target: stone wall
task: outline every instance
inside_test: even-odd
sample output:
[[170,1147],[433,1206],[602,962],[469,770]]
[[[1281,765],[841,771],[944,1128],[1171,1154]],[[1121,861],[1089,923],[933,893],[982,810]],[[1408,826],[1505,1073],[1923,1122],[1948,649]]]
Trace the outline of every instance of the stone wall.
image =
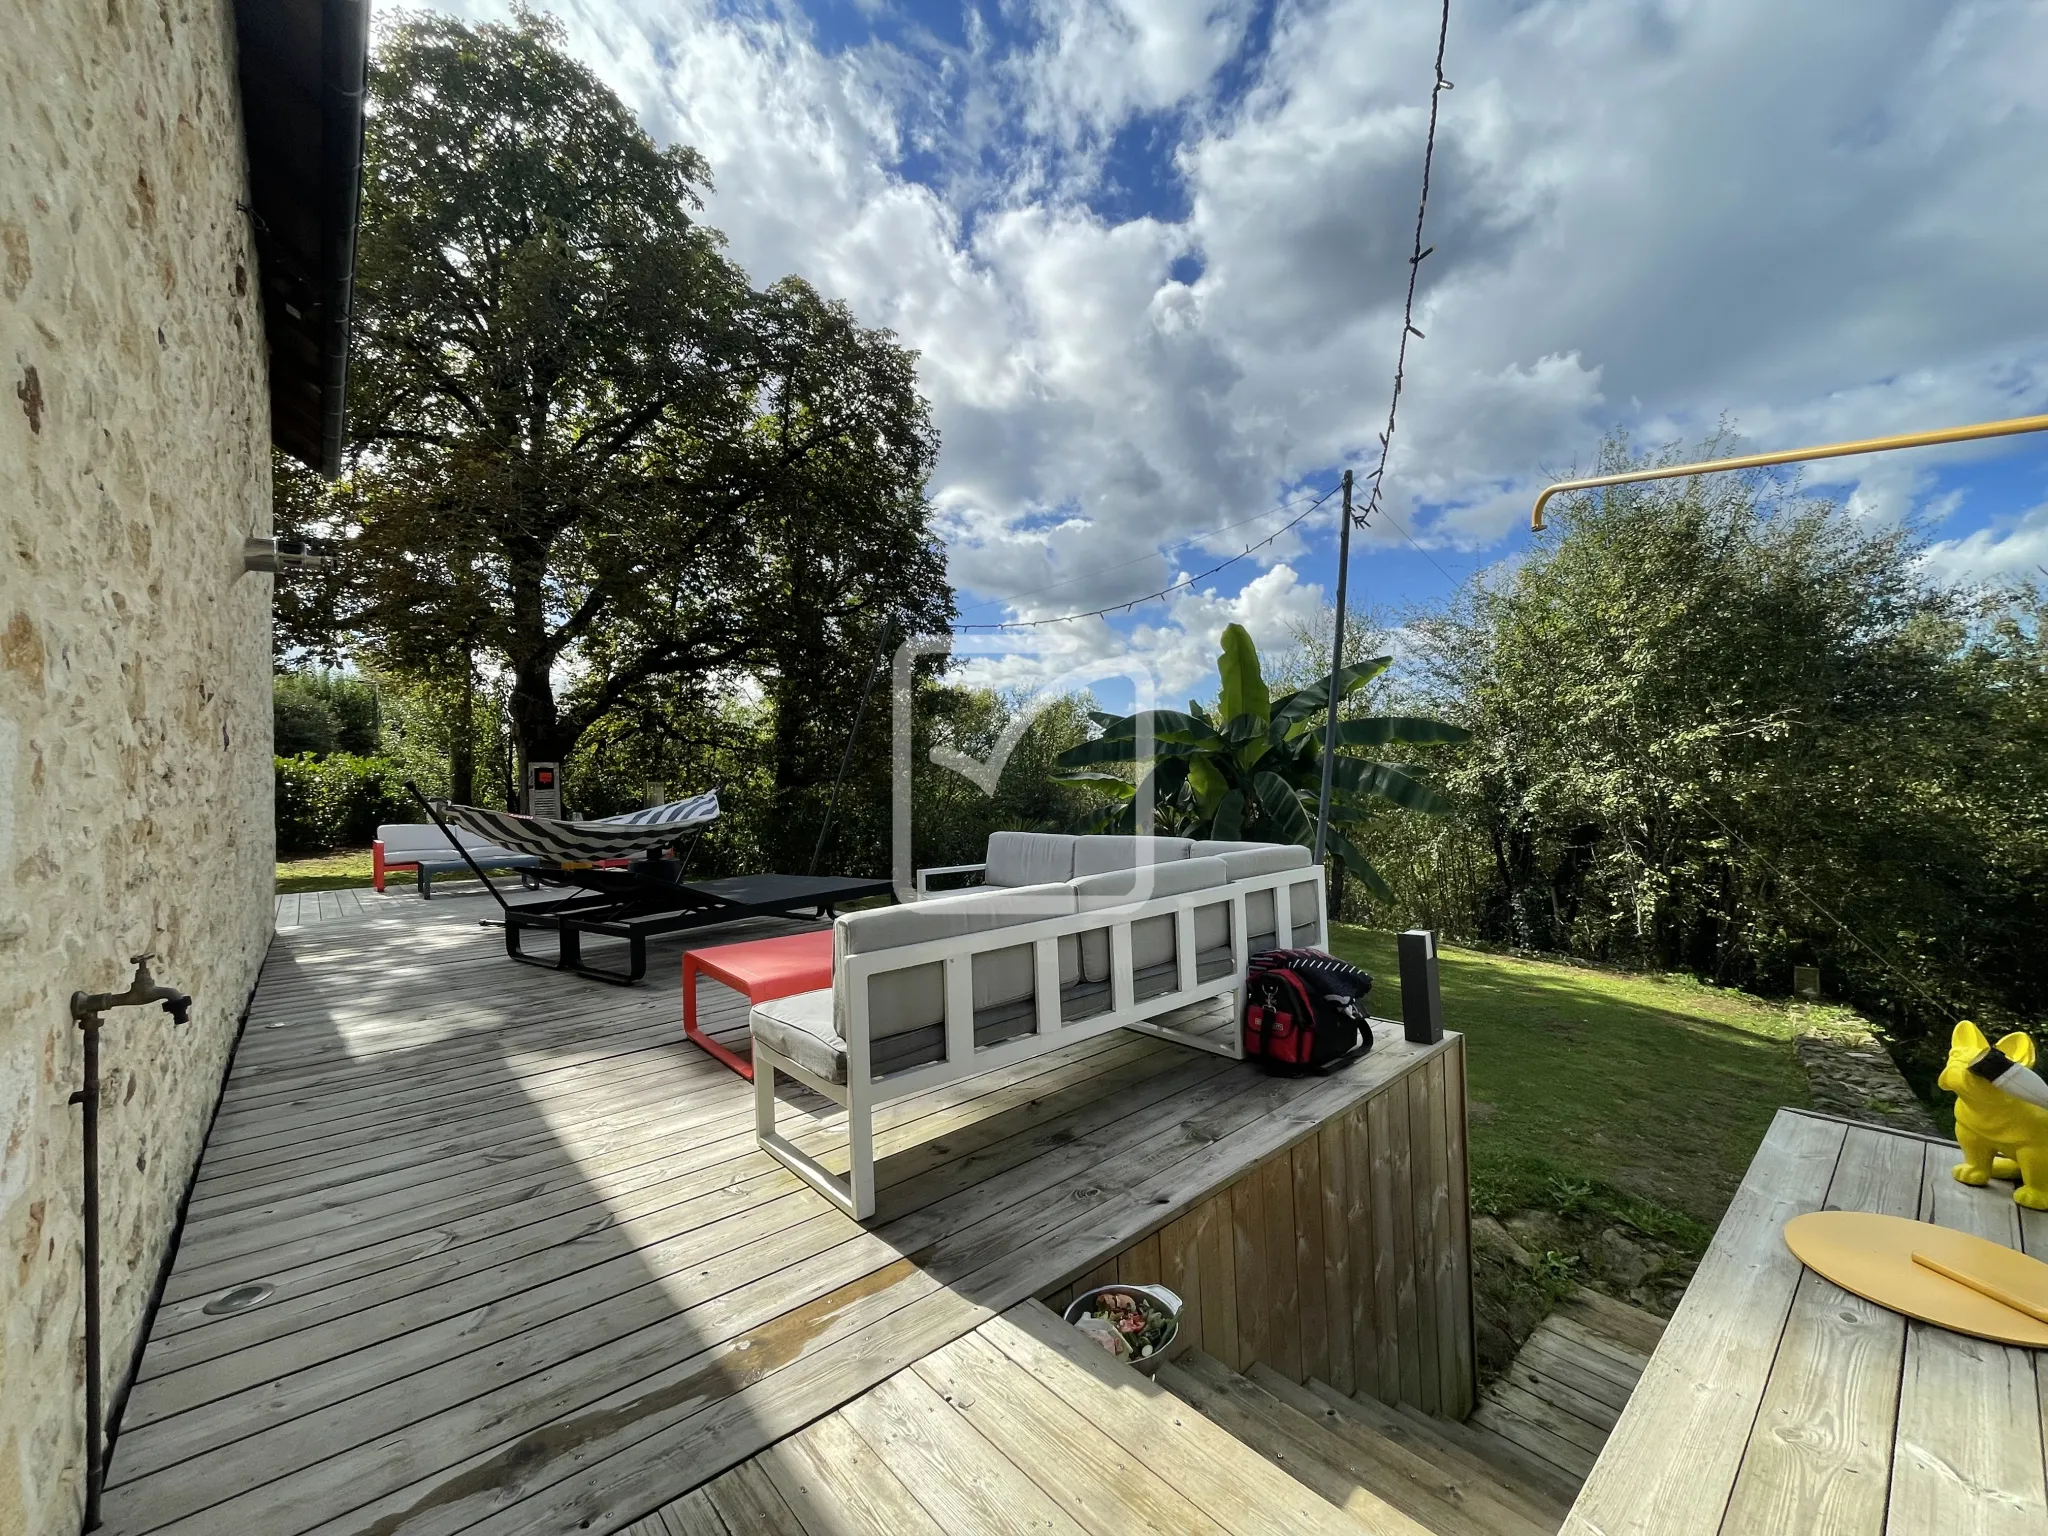
[[70,992],[125,987],[132,953],[155,950],[157,978],[194,995],[192,1024],[181,1031],[157,1008],[110,1014],[104,1036],[103,1169],[107,1389],[123,1376],[271,924],[269,576],[240,572],[242,538],[269,530],[268,408],[238,104],[230,0],[0,0],[0,596],[0,1329],[0,1533],[76,1530],[83,1468],[79,1112],[66,1101],[80,1080],[80,1038],[66,1011]]

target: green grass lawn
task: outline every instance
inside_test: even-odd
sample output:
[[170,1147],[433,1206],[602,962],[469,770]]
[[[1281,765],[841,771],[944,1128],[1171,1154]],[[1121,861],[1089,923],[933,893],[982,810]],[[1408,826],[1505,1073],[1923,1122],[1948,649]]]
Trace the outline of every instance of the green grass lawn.
[[276,866],[276,890],[277,894],[354,887],[369,887],[372,883],[372,853],[365,847],[278,859]]
[[[1725,1209],[1778,1106],[1807,1104],[1806,1082],[1791,1045],[1794,1029],[1790,1010],[1737,992],[1712,989],[1685,979],[1634,976],[1447,947],[1439,963],[1446,1025],[1467,1036],[1474,1190],[1482,1207],[1535,1202],[1555,1179],[1601,1183],[1711,1226]],[[1393,935],[1332,925],[1335,951],[1374,973],[1373,1012],[1398,1018],[1401,991]]]
[[[1482,1334],[1490,1317],[1500,1330],[1496,1346],[1509,1350],[1558,1295],[1583,1282],[1662,1311],[1676,1300],[1779,1106],[1807,1104],[1806,1078],[1794,1052],[1795,1014],[1789,1008],[1681,978],[1648,977],[1447,947],[1439,963],[1446,1026],[1467,1036],[1473,1211],[1501,1219],[1522,1250],[1515,1263],[1478,1261]],[[1333,949],[1373,973],[1372,1012],[1399,1018],[1400,992],[1394,935],[1333,924]]]

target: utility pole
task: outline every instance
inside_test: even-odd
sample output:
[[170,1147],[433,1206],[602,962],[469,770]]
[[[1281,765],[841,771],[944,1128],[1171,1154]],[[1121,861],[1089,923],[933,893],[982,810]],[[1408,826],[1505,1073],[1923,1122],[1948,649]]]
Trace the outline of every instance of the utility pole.
[[1338,706],[1340,698],[1342,658],[1344,649],[1349,547],[1353,519],[1352,514],[1353,472],[1346,468],[1342,482],[1342,505],[1340,529],[1340,553],[1335,611],[1335,619],[1314,852],[1315,861],[1319,866],[1325,858],[1334,769]]

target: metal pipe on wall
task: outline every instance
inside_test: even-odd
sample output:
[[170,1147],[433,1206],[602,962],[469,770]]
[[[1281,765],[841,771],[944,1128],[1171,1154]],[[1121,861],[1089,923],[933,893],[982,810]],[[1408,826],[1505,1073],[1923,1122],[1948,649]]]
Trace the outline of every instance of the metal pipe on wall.
[[1545,487],[1532,508],[1531,531],[1544,530],[1544,509],[1552,497],[1561,493],[1660,479],[1683,478],[1698,474],[1722,472],[1917,447],[1976,440],[2048,430],[2048,415],[2038,415],[1948,428],[1721,459],[1561,481]]

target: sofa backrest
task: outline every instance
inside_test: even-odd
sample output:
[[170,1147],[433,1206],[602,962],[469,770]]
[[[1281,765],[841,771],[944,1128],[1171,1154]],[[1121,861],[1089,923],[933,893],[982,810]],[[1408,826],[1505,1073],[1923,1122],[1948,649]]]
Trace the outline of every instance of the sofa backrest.
[[1243,880],[1299,867],[1309,867],[1313,862],[1312,850],[1299,845],[1238,842],[1203,841],[1194,843],[1192,858],[1219,857],[1223,862],[1231,880]]
[[[970,937],[1050,918],[1069,916],[1076,910],[1073,887],[1064,883],[1012,889],[977,889],[959,895],[844,914],[834,921],[835,975],[842,974],[847,956],[875,953],[936,940]],[[944,962],[935,960],[900,970],[880,972],[869,979],[869,1029],[871,1041],[930,1027],[944,1020]],[[835,999],[835,1027],[843,1039],[849,1031],[842,996]],[[987,994],[996,983],[977,977],[977,991]]]
[[1074,848],[1077,837],[1065,834],[1001,831],[991,834],[988,842],[983,882],[986,886],[1017,888],[1070,881],[1074,875]]
[[1128,869],[1141,865],[1161,865],[1189,859],[1193,843],[1185,838],[1086,835],[1075,839],[1073,878],[1078,879],[1111,871]]
[[1116,869],[1074,880],[1072,887],[1078,912],[1087,913],[1224,885],[1228,880],[1223,859],[1182,859],[1171,863]]

